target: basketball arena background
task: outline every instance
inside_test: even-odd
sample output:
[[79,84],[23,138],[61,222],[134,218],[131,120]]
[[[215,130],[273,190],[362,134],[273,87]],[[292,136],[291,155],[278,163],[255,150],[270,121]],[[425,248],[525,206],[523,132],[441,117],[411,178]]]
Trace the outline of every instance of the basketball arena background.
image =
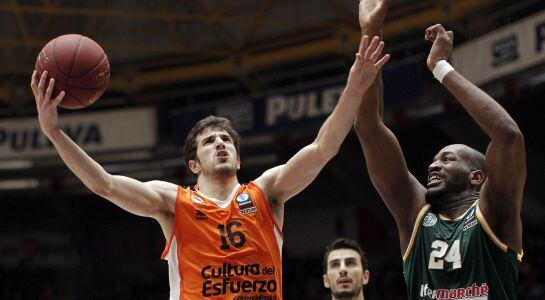
[[[282,163],[313,138],[341,92],[360,37],[357,16],[357,0],[158,0],[136,1],[1,0],[0,5],[0,299],[168,299],[167,263],[159,260],[165,241],[157,222],[135,216],[88,192],[63,164],[38,128],[34,101],[29,84],[37,53],[48,40],[61,34],[77,33],[89,36],[102,45],[110,59],[112,77],[106,94],[90,108],[61,112],[61,123],[70,136],[110,172],[143,180],[160,179],[184,185],[193,184],[193,177],[185,171],[181,153],[185,135],[197,120],[209,114],[228,116],[242,135],[242,169],[238,176],[243,183],[257,177],[267,168]],[[427,70],[425,62],[430,46],[424,39],[424,28],[439,22],[455,32],[454,67],[487,91],[511,113],[525,134],[528,170],[523,213],[525,257],[519,272],[519,299],[545,299],[545,206],[543,185],[545,165],[545,0],[454,0],[450,1],[392,0],[383,30],[387,52],[393,56],[383,72],[385,96],[385,120],[399,138],[411,171],[423,182],[432,157],[444,144],[465,143],[483,151],[489,140]],[[286,205],[283,258],[285,299],[330,299],[322,284],[321,259],[325,246],[337,236],[355,237],[367,252],[372,276],[365,295],[370,299],[406,299],[395,223],[369,181],[358,140],[352,132],[344,143],[339,155],[325,167],[315,182]]]

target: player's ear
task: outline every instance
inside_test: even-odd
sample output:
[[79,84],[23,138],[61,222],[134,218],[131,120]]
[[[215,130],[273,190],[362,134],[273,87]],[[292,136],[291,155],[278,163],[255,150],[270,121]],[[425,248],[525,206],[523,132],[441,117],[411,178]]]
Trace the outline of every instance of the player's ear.
[[197,174],[199,174],[201,170],[199,162],[196,160],[191,160],[188,162],[188,166],[192,173]]
[[330,282],[326,274],[323,274],[323,283],[325,288],[331,288]]
[[485,179],[484,172],[480,170],[475,170],[470,173],[470,181],[473,186],[481,187]]
[[240,171],[241,161],[240,157],[238,154],[237,157],[237,167],[236,165],[238,171],[239,169]]
[[363,285],[367,285],[370,279],[370,272],[367,270],[365,270],[362,274],[362,283]]

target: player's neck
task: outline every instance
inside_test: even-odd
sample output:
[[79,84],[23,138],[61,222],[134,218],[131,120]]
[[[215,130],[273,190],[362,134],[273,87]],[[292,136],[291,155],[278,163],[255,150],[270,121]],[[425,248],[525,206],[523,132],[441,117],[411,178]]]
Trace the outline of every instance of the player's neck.
[[218,177],[211,178],[204,175],[198,177],[197,183],[199,187],[199,191],[206,196],[221,200],[225,199],[229,196],[236,185],[239,184],[237,176],[235,175],[227,177],[218,178]]
[[332,300],[365,300],[363,290],[360,294],[349,299],[347,298],[336,298],[336,297],[332,295]]
[[363,286],[360,290],[359,294],[355,296],[351,297],[339,297],[341,298],[335,297],[332,293],[332,300],[364,300],[364,291]]
[[479,194],[478,192],[470,191],[466,191],[459,194],[451,195],[453,194],[445,195],[445,199],[442,199],[442,201],[437,201],[433,206],[434,210],[446,216],[451,219],[455,219],[463,214],[478,200]]

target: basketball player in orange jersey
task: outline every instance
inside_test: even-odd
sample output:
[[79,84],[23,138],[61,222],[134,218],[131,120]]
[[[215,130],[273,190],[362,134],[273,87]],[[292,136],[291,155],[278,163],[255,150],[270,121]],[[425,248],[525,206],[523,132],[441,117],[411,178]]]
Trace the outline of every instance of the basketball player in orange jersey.
[[[447,61],[451,55],[453,44],[453,32],[445,30],[439,23],[425,30],[425,39],[433,43],[427,59],[427,67],[439,81],[460,103],[491,140],[485,155],[465,145],[457,144],[447,146],[440,150],[429,165],[427,182],[422,184],[409,172],[400,146],[396,138],[382,121],[382,83],[379,77],[365,95],[359,110],[355,127],[365,156],[368,172],[375,187],[395,219],[399,232],[401,251],[403,255],[403,269],[410,299],[516,299],[518,266],[522,253],[522,224],[520,215],[523,199],[523,189],[526,177],[525,150],[523,135],[514,120],[496,101],[457,72]],[[360,5],[360,26],[380,29],[388,6],[385,0],[361,0]]]
[[335,155],[350,130],[363,95],[390,55],[380,57],[384,45],[377,37],[370,42],[368,37],[363,37],[360,48],[349,74],[346,86],[335,109],[322,126],[314,142],[302,149],[284,164],[265,171],[260,177],[248,184],[239,184],[236,173],[241,164],[239,153],[239,136],[231,127],[229,121],[223,118],[209,117],[199,121],[189,134],[186,141],[184,157],[188,167],[197,177],[197,185],[192,189],[161,181],[142,182],[124,176],[108,174],[98,163],[93,160],[59,128],[57,107],[64,95],[51,99],[55,80],[47,80],[46,72],[38,79],[35,71],[30,82],[35,96],[40,126],[43,132],[51,141],[67,166],[90,190],[133,214],[153,218],[158,221],[168,242],[163,256],[169,262],[170,299],[227,299],[232,300],[255,299],[282,299],[281,247],[284,203],[309,185],[328,161]]
[[364,286],[368,284],[370,276],[367,259],[365,253],[356,241],[348,238],[338,238],[328,246],[323,259],[323,277],[324,287],[331,289],[332,300],[364,300]]

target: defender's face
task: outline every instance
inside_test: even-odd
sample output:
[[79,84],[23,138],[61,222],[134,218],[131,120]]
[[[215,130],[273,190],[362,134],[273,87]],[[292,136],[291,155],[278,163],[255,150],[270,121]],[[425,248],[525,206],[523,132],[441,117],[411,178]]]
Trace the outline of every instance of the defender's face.
[[220,130],[212,128],[207,129],[197,136],[197,159],[193,164],[196,170],[191,170],[199,174],[218,175],[234,175],[240,167],[240,162],[232,137],[224,130]]
[[470,181],[470,175],[471,171],[465,159],[463,150],[461,145],[451,145],[442,149],[434,158],[433,162],[428,168],[427,197],[435,198],[449,192],[459,192],[471,186]]
[[330,288],[333,296],[338,299],[343,299],[355,297],[363,292],[363,285],[367,285],[369,278],[369,271],[363,269],[359,253],[352,249],[338,249],[332,251],[329,255],[327,261],[327,274],[324,274],[323,278],[325,287]]

